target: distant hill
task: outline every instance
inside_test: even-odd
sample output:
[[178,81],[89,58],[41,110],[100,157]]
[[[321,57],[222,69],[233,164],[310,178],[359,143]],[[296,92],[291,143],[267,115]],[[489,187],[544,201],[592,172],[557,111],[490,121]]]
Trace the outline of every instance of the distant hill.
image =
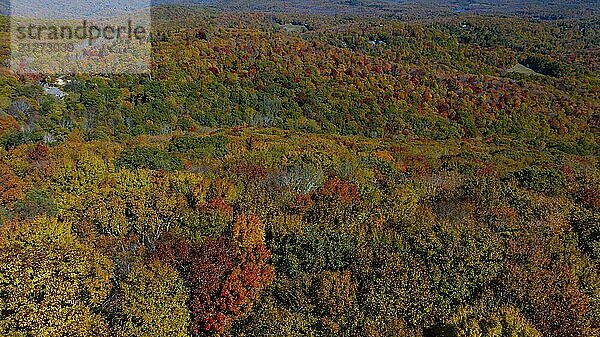
[[313,14],[375,14],[390,17],[411,14],[423,14],[428,17],[438,17],[440,13],[451,14],[463,13],[474,14],[510,15],[537,19],[550,20],[570,18],[587,17],[600,14],[600,7],[597,0],[575,0],[567,2],[561,1],[532,0],[405,0],[259,0],[214,0],[213,5],[218,8],[245,11],[274,12],[297,12]]
[[47,0],[0,0],[0,14],[8,15],[11,13],[22,16],[40,18],[57,18],[61,19],[84,18],[104,16],[111,16],[134,11],[152,6],[180,4],[204,4],[212,2],[212,0],[98,0],[93,2],[77,0],[78,1],[62,0],[57,0],[53,1]]
[[4,15],[8,15],[10,11],[10,7],[9,2],[8,0],[0,0],[0,14]]
[[[19,14],[33,17],[76,18],[104,15],[112,15],[136,10],[150,6],[191,4],[200,5],[208,5],[219,10],[250,12],[296,13],[315,14],[345,14],[378,15],[389,17],[408,18],[434,17],[442,15],[453,15],[461,13],[478,14],[508,15],[546,20],[586,17],[600,15],[600,7],[597,0],[576,0],[566,3],[562,1],[549,2],[545,0],[428,0],[283,0],[99,0],[94,2],[61,0],[13,0],[12,4]],[[0,14],[8,14],[11,0],[0,0]]]
[[145,0],[99,0],[94,2],[61,0],[52,1],[46,0],[24,0],[14,1],[0,0],[2,3],[1,8],[9,8],[12,15],[39,18],[57,18],[64,19],[94,17],[95,16],[107,16],[136,10],[149,6],[149,2]]

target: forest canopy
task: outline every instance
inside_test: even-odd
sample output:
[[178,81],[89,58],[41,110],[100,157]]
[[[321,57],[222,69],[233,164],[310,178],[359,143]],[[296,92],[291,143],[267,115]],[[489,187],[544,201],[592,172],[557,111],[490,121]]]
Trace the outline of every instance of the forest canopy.
[[[137,75],[17,74],[8,68],[8,18],[0,16],[0,208],[0,336],[136,336],[596,336],[600,331],[600,123],[599,22],[596,16],[542,20],[538,18],[459,13],[420,20],[403,20],[385,15],[222,11],[192,6],[162,6],[154,9],[152,71]],[[46,92],[44,86],[58,87],[65,97]],[[531,70],[532,74],[510,71],[516,64]]]

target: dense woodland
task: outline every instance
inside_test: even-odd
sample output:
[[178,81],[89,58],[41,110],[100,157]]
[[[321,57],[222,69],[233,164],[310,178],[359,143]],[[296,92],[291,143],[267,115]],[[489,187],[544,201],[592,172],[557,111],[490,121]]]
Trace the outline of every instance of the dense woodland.
[[[14,337],[113,336],[593,336],[600,334],[600,17],[544,21],[513,17],[454,15],[420,21],[402,22],[377,16],[242,13],[183,7],[158,7],[152,39],[154,61],[151,72],[141,75],[66,75],[63,100],[43,92],[41,84],[55,82],[56,75],[19,75],[4,67],[0,69],[0,336]],[[9,56],[7,17],[2,17],[1,52],[5,67]],[[536,72],[528,75],[507,71],[519,62]]]

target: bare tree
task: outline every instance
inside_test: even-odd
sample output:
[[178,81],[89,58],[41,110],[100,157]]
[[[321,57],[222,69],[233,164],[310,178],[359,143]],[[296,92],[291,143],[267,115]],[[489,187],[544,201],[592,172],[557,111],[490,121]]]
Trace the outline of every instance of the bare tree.
[[275,177],[276,182],[280,187],[292,190],[297,193],[307,194],[321,186],[324,180],[324,172],[320,167],[310,164],[304,164],[297,166],[287,167]]
[[56,140],[53,134],[46,131],[43,137],[43,142],[46,144],[54,143]]
[[17,119],[25,119],[28,123],[32,122],[33,118],[33,112],[31,104],[24,99],[18,99],[13,102],[9,108],[8,113]]

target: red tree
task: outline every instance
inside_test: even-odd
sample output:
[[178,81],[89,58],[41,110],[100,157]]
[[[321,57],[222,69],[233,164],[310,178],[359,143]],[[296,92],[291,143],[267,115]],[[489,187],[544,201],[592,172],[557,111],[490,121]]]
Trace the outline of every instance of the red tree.
[[158,247],[157,253],[160,258],[177,266],[184,276],[190,291],[189,307],[191,315],[190,332],[194,335],[204,335],[214,332],[222,332],[240,315],[250,308],[262,289],[267,285],[271,283],[274,277],[274,268],[267,262],[271,259],[271,254],[264,244],[257,244],[251,247],[240,248],[239,243],[232,239],[224,237],[206,239],[202,245],[193,248],[185,239],[172,238],[167,240]]

